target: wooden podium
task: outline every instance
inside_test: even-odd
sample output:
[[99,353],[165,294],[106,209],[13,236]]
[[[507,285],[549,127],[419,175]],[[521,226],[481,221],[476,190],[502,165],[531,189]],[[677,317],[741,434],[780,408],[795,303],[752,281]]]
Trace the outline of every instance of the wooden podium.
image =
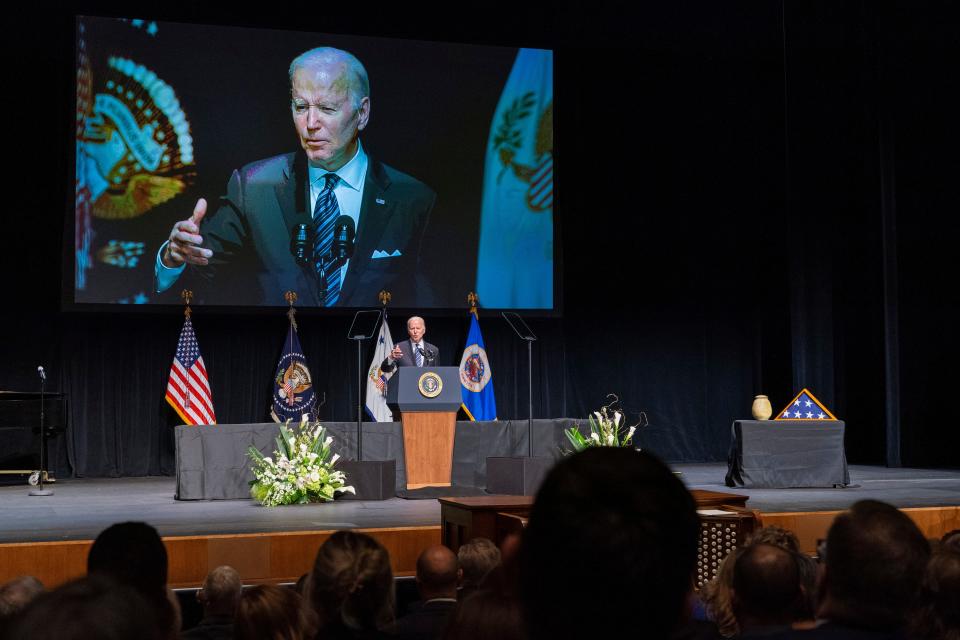
[[459,367],[399,367],[388,383],[387,402],[395,416],[399,413],[402,421],[407,485],[407,489],[414,489],[430,486],[451,486],[451,479],[456,419],[456,413],[462,403]]

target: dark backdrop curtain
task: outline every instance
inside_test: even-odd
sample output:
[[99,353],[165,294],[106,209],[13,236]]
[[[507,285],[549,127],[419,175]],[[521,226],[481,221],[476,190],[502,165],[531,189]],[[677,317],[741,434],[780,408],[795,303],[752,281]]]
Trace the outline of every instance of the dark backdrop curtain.
[[[731,420],[748,416],[753,395],[766,392],[777,411],[806,385],[848,423],[848,457],[853,463],[896,464],[895,448],[906,465],[956,465],[960,430],[949,428],[958,304],[954,242],[946,227],[957,211],[958,95],[956,11],[949,3],[804,2],[784,1],[634,7],[608,1],[509,8],[517,19],[503,21],[496,10],[465,24],[386,13],[360,24],[348,13],[330,16],[330,30],[556,48],[557,211],[563,266],[563,316],[529,320],[540,339],[534,347],[533,400],[535,417],[583,417],[615,392],[633,422],[642,410],[650,420],[638,443],[674,462],[724,459]],[[182,319],[181,309],[60,311],[61,264],[73,265],[61,255],[60,229],[72,225],[73,15],[43,15],[24,14],[3,44],[5,60],[30,60],[30,69],[18,78],[18,96],[2,103],[10,159],[21,163],[8,172],[2,273],[6,305],[0,324],[4,342],[0,389],[34,390],[36,365],[45,364],[54,386],[70,395],[70,431],[53,445],[57,471],[85,476],[171,474],[173,415],[162,398]],[[221,423],[259,421],[266,417],[270,380],[287,327],[283,312],[234,314],[196,307],[194,320]],[[353,420],[356,403],[356,351],[344,337],[351,318],[300,310],[300,336],[319,390],[327,392],[324,420]],[[481,313],[501,419],[524,419],[527,411],[527,350],[498,316]],[[464,313],[427,315],[428,335],[450,365],[458,361],[469,323]],[[158,17],[222,21],[220,11],[167,5]],[[269,26],[303,28],[296,15],[271,14]],[[230,19],[266,27],[266,16],[252,11]],[[393,336],[402,337],[404,311],[391,310]]]

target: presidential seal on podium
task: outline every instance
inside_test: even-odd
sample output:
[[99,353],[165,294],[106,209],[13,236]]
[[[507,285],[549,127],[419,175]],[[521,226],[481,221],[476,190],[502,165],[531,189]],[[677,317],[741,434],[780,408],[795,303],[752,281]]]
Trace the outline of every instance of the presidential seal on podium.
[[423,396],[427,398],[435,398],[442,392],[442,380],[438,374],[432,371],[428,371],[420,376],[418,380],[418,389]]

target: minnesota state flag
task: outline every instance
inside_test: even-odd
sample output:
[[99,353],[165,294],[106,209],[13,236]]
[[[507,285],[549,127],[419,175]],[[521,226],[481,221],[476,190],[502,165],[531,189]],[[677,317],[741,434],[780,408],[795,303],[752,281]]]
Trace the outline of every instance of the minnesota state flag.
[[554,152],[553,137],[553,52],[548,50],[520,49],[494,114],[486,151],[477,270],[476,292],[487,308],[553,308],[553,241]]
[[492,374],[479,324],[475,306],[471,311],[471,322],[465,347],[460,365],[460,376],[462,388],[462,407],[471,420],[496,420],[496,406],[494,392],[492,384]]

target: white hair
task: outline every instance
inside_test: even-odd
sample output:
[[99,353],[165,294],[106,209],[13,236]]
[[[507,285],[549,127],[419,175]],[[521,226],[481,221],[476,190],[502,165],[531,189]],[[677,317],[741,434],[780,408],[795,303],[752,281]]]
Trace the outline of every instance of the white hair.
[[346,51],[330,47],[319,47],[307,51],[294,58],[289,67],[289,76],[291,87],[295,73],[302,68],[313,68],[326,65],[332,66],[339,65],[344,67],[344,75],[348,82],[348,88],[355,108],[359,108],[360,102],[364,97],[369,97],[370,92],[368,75],[364,66],[354,55]]

